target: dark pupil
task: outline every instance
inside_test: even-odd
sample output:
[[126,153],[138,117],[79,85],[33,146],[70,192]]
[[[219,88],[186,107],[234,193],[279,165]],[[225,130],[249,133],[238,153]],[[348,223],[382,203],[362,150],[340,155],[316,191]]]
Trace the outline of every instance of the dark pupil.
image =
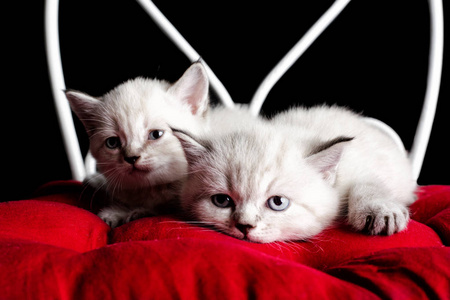
[[152,131],[150,134],[150,136],[152,139],[156,139],[160,138],[163,135],[163,131],[159,130],[154,130],[156,131]]
[[273,203],[277,206],[283,205],[282,204],[281,197],[277,196],[276,195],[273,199]]
[[217,196],[217,198],[216,200],[219,204],[223,204],[229,201],[227,199],[228,197],[224,195],[220,195],[222,196]]
[[233,201],[228,195],[224,194],[219,194],[212,196],[212,202],[217,206],[223,208],[230,207],[233,203]]
[[117,148],[119,145],[119,139],[116,137],[111,137],[107,139],[106,140],[106,146],[109,148]]

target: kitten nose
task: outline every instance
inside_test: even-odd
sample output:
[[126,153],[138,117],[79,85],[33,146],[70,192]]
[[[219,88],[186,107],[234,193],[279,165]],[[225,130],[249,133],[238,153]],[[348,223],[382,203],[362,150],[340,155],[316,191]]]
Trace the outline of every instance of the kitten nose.
[[254,226],[246,224],[242,224],[238,223],[235,226],[236,228],[244,234],[244,236],[247,236],[248,232],[253,228],[254,228]]
[[124,160],[130,164],[134,165],[136,161],[141,157],[139,156],[130,156],[128,157],[126,156],[125,155]]

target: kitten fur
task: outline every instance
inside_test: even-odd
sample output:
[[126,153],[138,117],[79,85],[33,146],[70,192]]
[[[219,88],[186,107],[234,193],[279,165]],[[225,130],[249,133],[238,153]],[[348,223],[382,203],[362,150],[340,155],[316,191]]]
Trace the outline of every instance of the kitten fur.
[[112,227],[146,215],[161,213],[173,207],[172,202],[177,200],[182,183],[187,172],[187,163],[179,141],[172,133],[169,125],[184,128],[197,132],[203,128],[208,106],[208,81],[204,67],[199,62],[192,65],[174,85],[162,80],[138,78],[125,82],[103,96],[98,98],[73,90],[65,91],[72,109],[84,125],[90,140],[90,150],[97,163],[98,173],[86,179],[85,183],[106,193],[111,202],[109,206],[100,211],[99,216]]
[[363,117],[343,108],[321,106],[308,109],[298,108],[279,114],[269,121],[247,117],[244,126],[232,126],[226,129],[211,125],[210,131],[197,137],[182,131],[173,131],[183,146],[189,166],[189,175],[182,192],[181,203],[187,217],[212,226],[218,230],[237,238],[261,243],[304,240],[313,237],[331,224],[345,210],[350,224],[357,230],[365,230],[371,234],[392,234],[405,228],[409,218],[407,206],[413,202],[416,185],[413,179],[411,168],[405,152],[399,149],[389,136],[364,121]]

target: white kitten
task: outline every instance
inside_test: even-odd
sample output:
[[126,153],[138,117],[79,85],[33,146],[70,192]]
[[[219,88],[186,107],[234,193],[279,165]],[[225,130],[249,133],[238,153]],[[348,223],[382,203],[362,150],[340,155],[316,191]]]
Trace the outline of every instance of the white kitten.
[[211,130],[198,138],[182,131],[173,131],[182,143],[189,165],[189,175],[181,196],[182,206],[188,217],[200,221],[234,237],[264,243],[275,241],[302,240],[314,236],[331,224],[343,209],[348,210],[348,221],[358,230],[366,230],[372,234],[386,233],[391,234],[405,228],[408,220],[407,205],[413,202],[415,185],[406,155],[399,150],[390,138],[369,125],[359,116],[341,108],[318,107],[310,109],[295,109],[279,115],[269,122],[248,117],[245,126],[227,128],[215,128],[211,122]]
[[172,85],[164,81],[140,78],[128,81],[118,86],[104,96],[97,98],[75,91],[67,91],[66,95],[73,110],[85,126],[90,139],[90,150],[97,163],[99,173],[86,180],[87,183],[106,191],[111,200],[111,205],[100,212],[99,216],[112,227],[142,216],[165,211],[177,197],[187,171],[187,163],[182,149],[178,140],[172,133],[169,125],[179,128],[188,128],[194,132],[201,129],[208,106],[208,82],[205,71],[201,63],[194,63],[177,82]]

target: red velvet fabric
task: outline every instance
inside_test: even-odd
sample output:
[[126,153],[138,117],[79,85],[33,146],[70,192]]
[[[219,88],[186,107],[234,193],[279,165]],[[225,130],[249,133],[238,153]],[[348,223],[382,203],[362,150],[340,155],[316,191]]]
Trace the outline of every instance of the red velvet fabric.
[[422,186],[418,192],[419,198],[411,207],[412,219],[406,231],[390,236],[369,236],[355,232],[344,224],[336,225],[309,242],[258,244],[238,240],[214,231],[183,222],[171,216],[165,216],[139,219],[112,230],[94,214],[102,205],[98,198],[84,190],[78,181],[51,182],[40,189],[33,199],[0,203],[0,299],[248,299],[295,299],[299,298],[318,299],[450,299],[450,186]]

